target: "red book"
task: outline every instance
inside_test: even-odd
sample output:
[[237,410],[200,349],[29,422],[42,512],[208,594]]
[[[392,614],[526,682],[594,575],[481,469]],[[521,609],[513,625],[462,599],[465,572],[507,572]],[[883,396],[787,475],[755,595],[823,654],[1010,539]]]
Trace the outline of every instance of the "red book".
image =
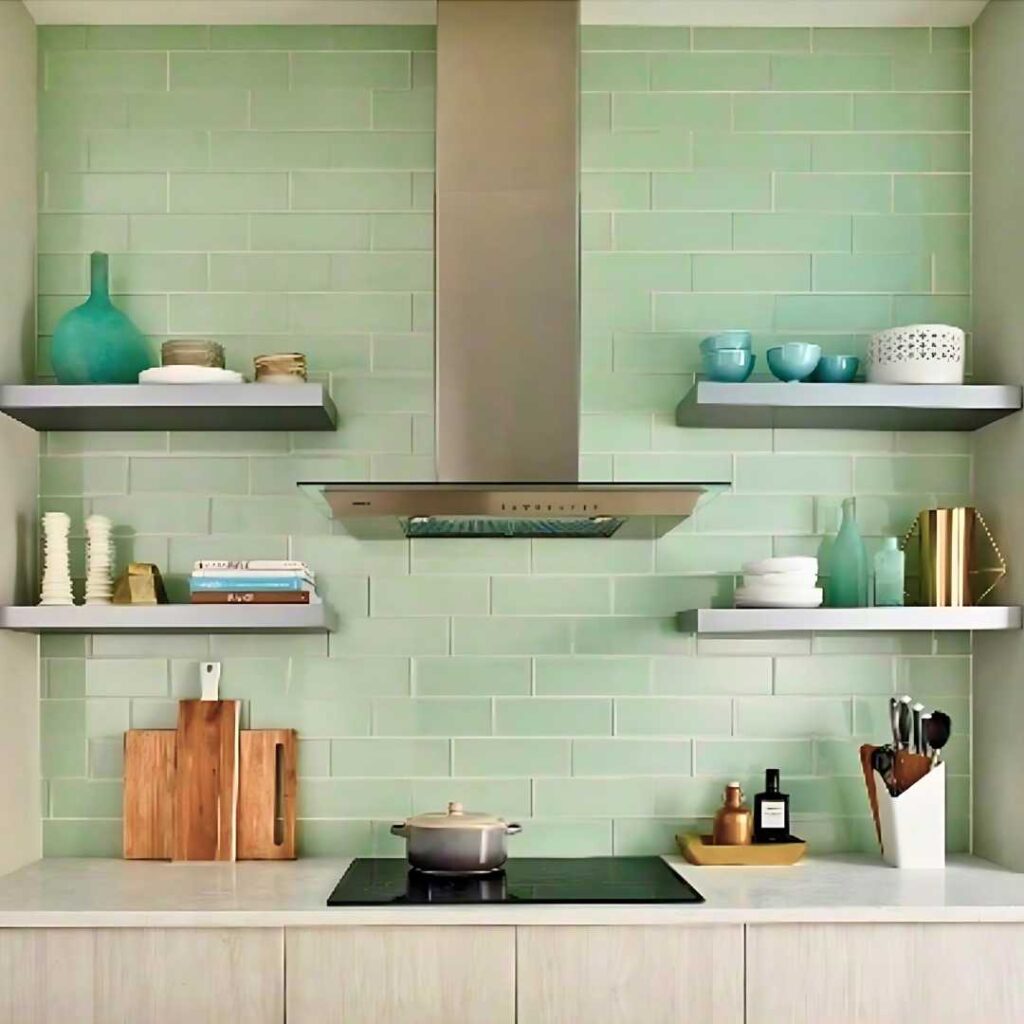
[[310,604],[311,592],[287,591],[204,591],[191,593],[191,603],[198,604]]

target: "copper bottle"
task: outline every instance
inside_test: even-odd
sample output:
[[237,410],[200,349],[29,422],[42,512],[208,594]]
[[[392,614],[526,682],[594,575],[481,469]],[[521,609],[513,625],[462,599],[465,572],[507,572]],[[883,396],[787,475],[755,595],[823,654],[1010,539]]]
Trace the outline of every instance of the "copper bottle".
[[726,787],[724,793],[724,804],[716,813],[714,820],[712,839],[714,845],[750,845],[752,841],[753,825],[752,813],[743,803],[743,794],[739,782],[730,782]]

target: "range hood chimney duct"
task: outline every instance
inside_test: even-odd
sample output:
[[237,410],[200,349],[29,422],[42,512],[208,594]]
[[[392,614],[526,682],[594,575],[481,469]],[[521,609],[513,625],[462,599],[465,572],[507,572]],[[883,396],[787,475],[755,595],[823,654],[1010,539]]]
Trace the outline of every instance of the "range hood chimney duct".
[[630,515],[651,515],[663,531],[691,513],[704,488],[688,483],[649,485],[579,482],[580,343],[579,258],[579,0],[438,0],[436,211],[436,484],[316,483],[299,485],[325,498],[333,515],[353,533],[381,534],[360,529],[379,517],[397,520],[406,536],[611,536]]

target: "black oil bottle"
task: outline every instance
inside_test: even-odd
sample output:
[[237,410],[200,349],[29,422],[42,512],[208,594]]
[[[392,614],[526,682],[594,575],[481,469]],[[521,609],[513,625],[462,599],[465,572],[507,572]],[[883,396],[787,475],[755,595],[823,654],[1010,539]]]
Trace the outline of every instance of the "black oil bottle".
[[770,767],[766,772],[765,791],[756,795],[754,802],[754,839],[755,843],[784,842],[790,839],[790,820],[789,795],[780,791],[780,769]]

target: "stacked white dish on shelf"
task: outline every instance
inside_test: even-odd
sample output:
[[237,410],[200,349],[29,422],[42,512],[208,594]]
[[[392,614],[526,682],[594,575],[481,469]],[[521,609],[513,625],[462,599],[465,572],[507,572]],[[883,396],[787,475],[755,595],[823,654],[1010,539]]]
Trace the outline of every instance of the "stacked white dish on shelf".
[[812,557],[778,557],[749,562],[743,565],[743,584],[734,593],[734,603],[736,608],[815,608],[821,606],[823,599],[823,590],[817,585],[818,561]]

